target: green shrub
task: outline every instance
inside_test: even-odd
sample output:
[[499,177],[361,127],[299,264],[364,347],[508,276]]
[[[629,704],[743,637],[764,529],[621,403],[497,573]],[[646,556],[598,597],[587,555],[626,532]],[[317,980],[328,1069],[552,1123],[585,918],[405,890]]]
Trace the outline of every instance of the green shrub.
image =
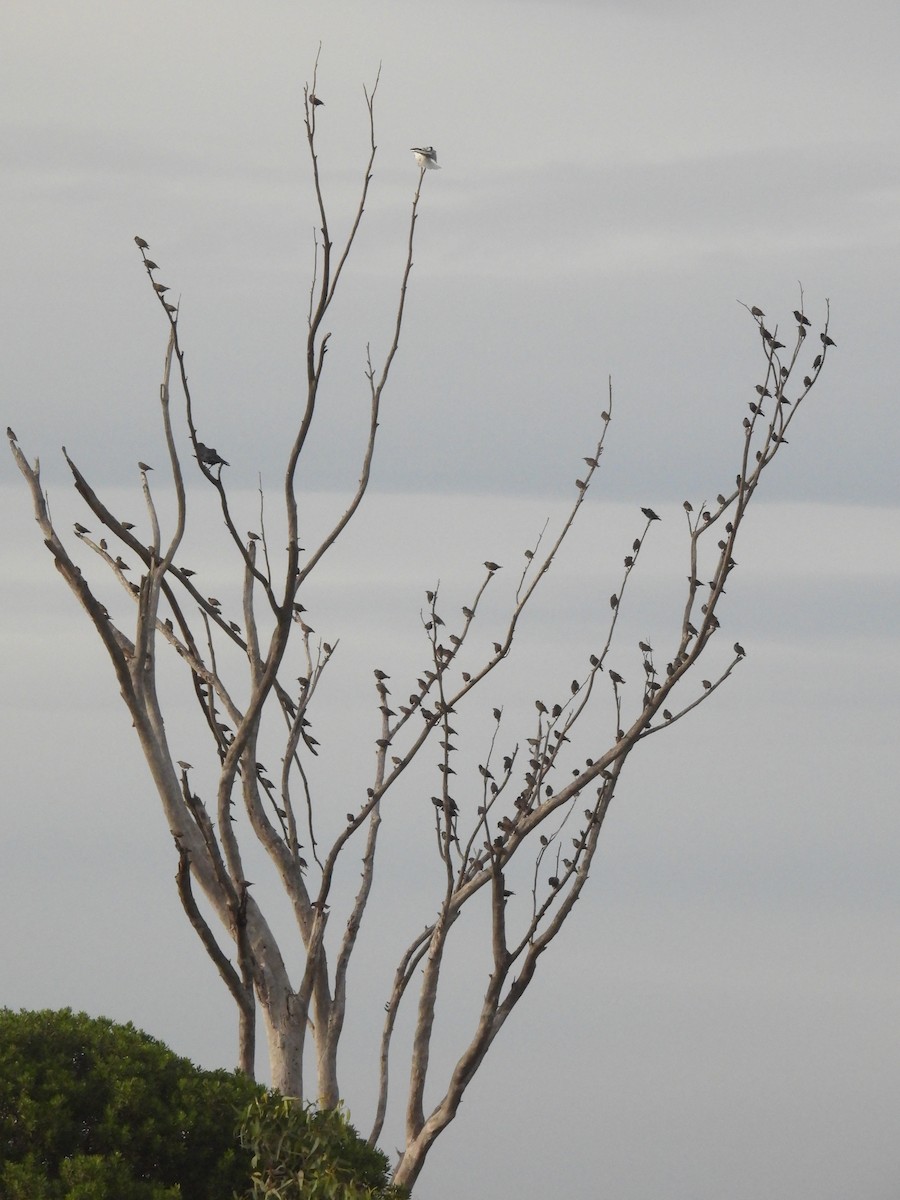
[[243,1146],[252,1152],[252,1187],[245,1200],[400,1200],[408,1194],[405,1190],[391,1185],[388,1159],[382,1152],[370,1146],[351,1125],[343,1108],[320,1111],[299,1101],[270,1092],[252,1100],[240,1129],[240,1139]]
[[134,1028],[66,1010],[31,1012],[0,1009],[0,1195],[5,1200],[223,1200],[247,1189],[251,1154],[241,1148],[234,1134],[238,1116],[264,1089],[239,1073],[201,1070],[168,1049],[164,1044]]

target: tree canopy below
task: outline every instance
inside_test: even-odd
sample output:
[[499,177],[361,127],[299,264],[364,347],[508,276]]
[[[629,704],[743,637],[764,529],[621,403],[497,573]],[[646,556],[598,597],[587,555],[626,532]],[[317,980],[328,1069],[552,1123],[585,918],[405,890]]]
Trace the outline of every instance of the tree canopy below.
[[222,1200],[248,1185],[251,1153],[241,1148],[235,1133],[241,1112],[265,1089],[237,1072],[201,1070],[137,1028],[65,1010],[28,1012],[0,1009],[0,1191],[6,1200],[135,1200]]

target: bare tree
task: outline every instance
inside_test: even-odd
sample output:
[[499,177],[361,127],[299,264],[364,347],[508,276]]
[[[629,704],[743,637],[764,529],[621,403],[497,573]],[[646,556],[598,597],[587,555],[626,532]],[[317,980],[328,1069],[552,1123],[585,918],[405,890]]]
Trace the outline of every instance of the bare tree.
[[[806,375],[801,367],[811,320],[795,310],[786,345],[758,308],[749,309],[761,351],[761,376],[741,425],[737,473],[713,502],[684,506],[687,577],[677,643],[660,654],[645,640],[636,647],[637,679],[631,686],[608,663],[631,579],[657,514],[647,507],[611,597],[605,643],[586,656],[562,696],[536,700],[533,721],[517,744],[501,736],[501,711],[494,708],[484,733],[490,749],[472,773],[454,772],[457,715],[513,650],[520,619],[567,539],[601,463],[612,410],[612,389],[596,443],[584,460],[567,517],[554,535],[545,529],[526,553],[514,600],[488,656],[478,658],[469,636],[499,566],[489,561],[468,605],[444,619],[437,589],[428,592],[422,619],[428,647],[419,677],[392,695],[380,664],[373,678],[374,760],[371,781],[335,836],[322,840],[324,802],[307,770],[318,748],[311,724],[314,700],[335,648],[316,638],[302,602],[311,578],[356,513],[369,485],[382,397],[398,346],[411,270],[417,216],[426,165],[422,164],[412,206],[392,339],[379,367],[367,356],[369,419],[358,484],[343,513],[312,550],[301,548],[297,474],[315,419],[329,341],[325,325],[362,220],[376,154],[372,91],[366,93],[370,147],[359,203],[341,248],[335,249],[318,172],[315,79],[305,93],[305,121],[319,225],[306,340],[306,402],[286,458],[280,517],[288,533],[284,552],[271,543],[261,497],[259,531],[241,534],[223,474],[229,463],[198,439],[176,307],[143,238],[134,239],[169,329],[159,401],[178,509],[173,528],[164,534],[146,464],[139,467],[150,537],[114,514],[66,453],[76,488],[103,534],[75,524],[76,545],[91,552],[101,586],[112,576],[130,602],[133,625],[115,621],[53,523],[39,475],[8,430],[13,455],[27,483],[46,548],[106,647],[178,850],[177,886],[184,909],[239,1008],[239,1066],[253,1074],[257,1004],[265,1023],[273,1083],[288,1095],[315,1093],[323,1107],[339,1102],[338,1051],[346,1015],[348,972],[368,910],[380,837],[411,764],[439,750],[433,793],[433,860],[441,899],[398,962],[381,1032],[373,1142],[380,1136],[388,1107],[392,1037],[403,1000],[415,1007],[406,1099],[406,1138],[394,1181],[412,1186],[435,1139],[450,1122],[501,1027],[529,986],[540,959],[569,916],[587,880],[607,811],[630,753],[710,699],[745,656],[742,647],[718,648],[719,611],[747,510],[832,347],[827,317]],[[435,1104],[425,1100],[444,954],[459,914],[483,891],[490,905],[490,968],[479,1013]],[[220,504],[242,590],[242,621],[232,621],[180,558],[188,520],[185,449]],[[192,766],[172,757],[158,684],[162,660],[176,664],[209,733],[205,755],[217,769],[216,792],[202,796],[192,784]],[[290,906],[300,942],[282,948],[244,873],[244,858],[254,837],[265,852]],[[362,864],[359,889],[344,907],[334,885],[338,863],[348,855]],[[514,863],[531,890],[528,905],[512,910],[507,880]],[[272,772],[259,760],[259,747],[278,739],[280,760]],[[187,433],[176,435],[171,392],[178,387]],[[303,1077],[308,1038],[317,1064],[314,1089]],[[204,914],[214,914],[233,947],[227,952]],[[612,727],[603,739],[599,711],[611,705]],[[699,678],[710,645],[718,665]],[[124,554],[141,564],[133,577]],[[286,964],[301,963],[297,978]]]

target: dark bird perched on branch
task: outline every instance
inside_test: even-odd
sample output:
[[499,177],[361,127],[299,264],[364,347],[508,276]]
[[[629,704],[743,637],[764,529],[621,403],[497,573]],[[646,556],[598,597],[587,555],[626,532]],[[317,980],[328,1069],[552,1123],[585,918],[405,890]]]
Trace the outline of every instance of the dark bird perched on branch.
[[196,447],[198,460],[203,464],[209,467],[217,465],[230,465],[227,461],[222,458],[215,449],[207,446],[201,442],[197,442]]
[[652,509],[644,506],[641,510],[643,514],[647,517],[648,521],[659,520],[661,519]]

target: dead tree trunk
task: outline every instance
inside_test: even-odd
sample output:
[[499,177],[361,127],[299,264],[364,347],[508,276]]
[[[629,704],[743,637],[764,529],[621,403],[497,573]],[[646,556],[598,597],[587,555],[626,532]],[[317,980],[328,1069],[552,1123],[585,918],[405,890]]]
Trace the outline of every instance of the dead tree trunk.
[[[498,708],[486,724],[491,749],[475,772],[456,775],[454,717],[513,650],[519,619],[558,556],[600,468],[612,411],[611,389],[598,441],[583,462],[568,516],[554,537],[539,536],[527,551],[507,619],[486,658],[473,650],[469,636],[500,567],[491,561],[460,614],[441,613],[438,588],[428,592],[423,619],[425,661],[416,682],[397,681],[392,695],[382,666],[373,669],[374,767],[370,785],[333,836],[305,769],[319,749],[310,724],[314,698],[335,648],[316,638],[303,602],[308,581],[359,508],[368,487],[383,394],[402,328],[424,166],[414,195],[392,341],[378,371],[368,357],[369,430],[357,488],[343,513],[312,550],[301,546],[296,478],[316,412],[329,335],[324,325],[362,218],[375,158],[373,91],[366,94],[371,144],[359,206],[339,254],[333,248],[318,170],[315,107],[306,96],[306,128],[320,227],[308,318],[305,403],[286,455],[282,504],[288,544],[283,552],[270,543],[261,506],[259,532],[239,534],[223,475],[230,464],[198,439],[176,308],[143,239],[136,239],[146,272],[169,328],[160,401],[178,517],[164,538],[147,465],[139,464],[147,525],[143,533],[111,512],[68,455],[75,486],[90,514],[90,525],[75,524],[75,547],[97,567],[90,575],[118,581],[133,618],[129,631],[109,611],[52,522],[38,472],[8,430],[13,455],[29,486],[36,519],[59,572],[87,613],[111,661],[177,848],[179,893],[186,912],[239,1009],[239,1065],[254,1071],[256,1005],[262,1009],[274,1086],[290,1096],[315,1095],[326,1108],[339,1102],[338,1051],[345,1018],[348,971],[368,910],[379,839],[407,769],[424,752],[437,753],[430,860],[440,882],[441,903],[397,965],[381,1037],[373,1143],[381,1134],[389,1100],[391,1042],[400,1006],[412,991],[418,996],[406,1092],[406,1142],[394,1178],[408,1187],[416,1181],[433,1141],[455,1117],[460,1100],[586,884],[603,823],[628,757],[649,738],[670,729],[718,690],[744,658],[743,647],[721,648],[719,614],[747,510],[833,346],[826,319],[810,364],[802,369],[810,320],[795,310],[788,349],[757,308],[750,309],[761,353],[761,381],[750,394],[738,440],[738,469],[713,503],[685,507],[687,583],[676,644],[659,651],[645,641],[630,650],[629,684],[614,666],[624,655],[616,630],[632,577],[659,516],[646,507],[611,596],[605,644],[585,651],[563,696],[536,698],[532,724],[519,741],[508,737]],[[462,910],[486,888],[490,900],[492,961],[477,1019],[434,1106],[426,1102],[436,1010],[447,948]],[[182,560],[188,513],[184,451],[194,456],[201,481],[216,491],[234,559],[241,620],[233,619]],[[158,691],[158,656],[177,662],[209,734],[204,761],[215,764],[216,789],[204,795],[192,783],[193,766],[173,757]],[[296,922],[297,943],[281,948],[244,872],[242,850],[250,838],[264,849]],[[336,864],[347,854],[358,856],[362,876],[356,895],[344,908],[334,904]],[[509,904],[512,871],[530,882],[526,912]],[[175,373],[185,429],[176,433],[170,392]],[[317,1076],[314,1086],[303,1077],[309,1036]],[[279,762],[271,771],[258,755],[277,741]],[[701,679],[701,659],[715,663]]]

